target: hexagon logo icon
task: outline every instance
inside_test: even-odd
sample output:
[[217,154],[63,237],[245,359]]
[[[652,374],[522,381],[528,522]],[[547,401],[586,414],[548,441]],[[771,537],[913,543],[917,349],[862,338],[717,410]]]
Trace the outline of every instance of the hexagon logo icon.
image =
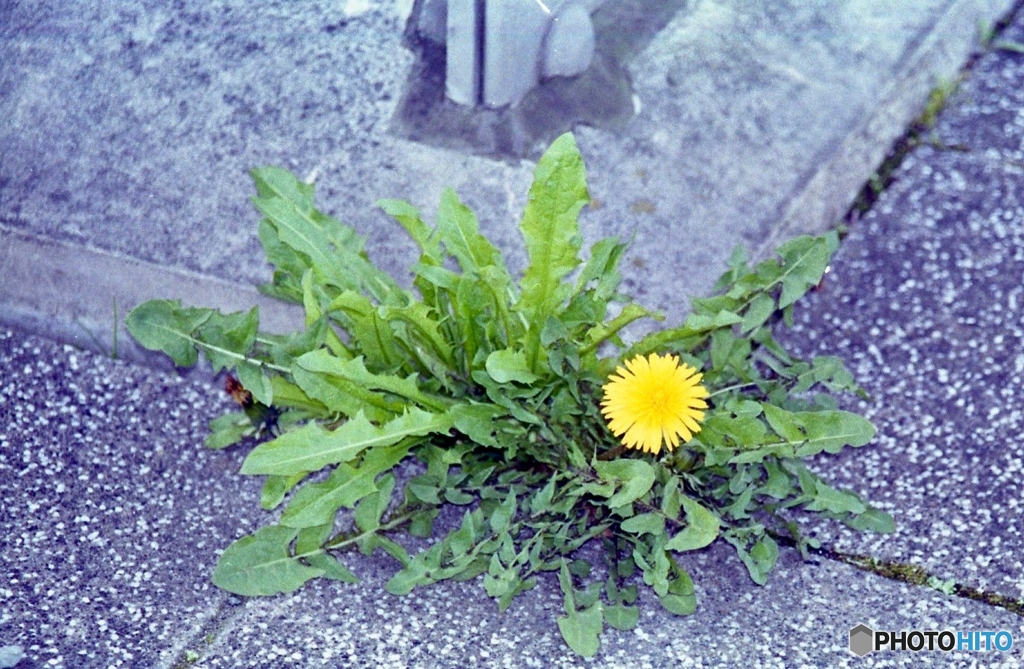
[[860,657],[862,657],[873,651],[874,633],[870,628],[863,624],[859,624],[850,630],[849,637],[849,650]]

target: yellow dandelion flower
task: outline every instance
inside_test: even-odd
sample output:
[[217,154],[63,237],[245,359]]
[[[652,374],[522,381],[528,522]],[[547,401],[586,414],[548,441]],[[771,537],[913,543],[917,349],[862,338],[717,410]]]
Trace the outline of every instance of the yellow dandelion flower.
[[625,367],[619,366],[603,387],[604,396],[600,406],[613,434],[621,439],[625,446],[656,454],[660,453],[663,438],[671,451],[681,440],[684,444],[701,429],[698,421],[703,419],[708,392],[700,383],[702,375],[685,363],[680,365],[676,355],[661,356],[655,353],[647,357],[639,356],[625,362]]

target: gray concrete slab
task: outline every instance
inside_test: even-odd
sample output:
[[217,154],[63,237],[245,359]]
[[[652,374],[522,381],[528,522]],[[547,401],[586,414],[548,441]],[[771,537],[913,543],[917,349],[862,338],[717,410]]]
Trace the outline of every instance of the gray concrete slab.
[[[4,248],[15,230],[43,241],[54,240],[105,251],[110,273],[129,277],[138,265],[117,263],[124,257],[249,285],[269,278],[255,235],[256,216],[247,205],[250,167],[273,162],[319,179],[322,206],[369,236],[370,256],[399,273],[413,260],[412,248],[373,205],[378,197],[404,197],[431,213],[443,186],[453,186],[479,213],[485,229],[520,267],[524,259],[514,225],[524,204],[533,164],[528,160],[496,160],[398,139],[388,130],[413,59],[400,40],[409,3],[295,3],[275,2],[156,3],[91,1],[72,4],[7,6],[0,48],[5,67],[0,76],[0,222]],[[978,22],[991,23],[1013,4],[1012,0],[847,1],[748,3],[731,0],[695,0],[670,17],[626,65],[640,113],[616,129],[576,128],[598,206],[584,214],[586,238],[637,235],[625,273],[626,286],[677,324],[685,313],[688,294],[707,292],[737,242],[763,251],[794,230],[821,229],[839,218],[889,146],[918,112],[936,78],[953,76],[976,41]],[[108,309],[114,298],[126,308],[146,298],[129,279],[113,286],[99,276],[85,281],[101,306],[86,313],[74,294],[45,294],[46,281],[0,281],[0,304],[20,307],[3,312],[7,321],[38,327],[61,297],[65,324],[78,317],[110,345]],[[40,278],[59,270],[46,261],[35,268]],[[213,283],[206,292],[231,290]]]
[[[641,594],[641,624],[631,632],[606,631],[599,656],[586,661],[569,653],[553,624],[561,610],[561,593],[554,579],[545,578],[502,615],[477,581],[435,584],[398,599],[382,589],[395,567],[390,558],[353,556],[346,561],[364,581],[356,585],[314,581],[295,594],[241,601],[215,588],[208,579],[220,549],[269,518],[257,508],[260,480],[236,475],[244,450],[211,451],[200,448],[207,420],[227,407],[221,389],[9,331],[0,336],[0,536],[4,537],[0,568],[13,578],[1,587],[0,645],[20,646],[28,657],[18,667],[439,667],[811,667],[868,667],[971,666],[974,654],[879,654],[856,660],[846,648],[848,630],[860,622],[878,629],[1005,629],[1021,639],[1022,619],[1001,609],[902,584],[834,562],[803,564],[795,551],[786,549],[766,587],[755,586],[729,547],[720,544],[682,558],[696,585],[700,606],[694,615],[682,618],[665,613],[653,597]],[[1006,655],[986,654],[985,667],[1019,667],[1020,650]]]
[[[1024,463],[1024,322],[1024,163],[1019,160],[1024,139],[1024,55],[999,50],[982,57],[930,136],[941,145],[961,147],[953,151],[924,146],[912,153],[894,175],[894,181],[864,219],[853,225],[837,256],[825,290],[811,297],[800,313],[796,339],[802,350],[842,354],[874,401],[855,406],[880,427],[874,448],[818,460],[817,467],[829,478],[859,490],[895,516],[897,534],[882,538],[818,526],[818,536],[836,548],[922,566],[938,577],[1017,599],[1024,599],[1024,491],[1021,474]],[[1019,16],[1003,38],[1024,34],[1024,17]]]

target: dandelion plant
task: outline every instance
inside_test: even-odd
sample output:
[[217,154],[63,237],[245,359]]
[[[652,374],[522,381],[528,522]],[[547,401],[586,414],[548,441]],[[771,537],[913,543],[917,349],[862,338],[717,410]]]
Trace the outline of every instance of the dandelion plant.
[[[371,263],[355,230],[316,209],[313,188],[279,167],[254,169],[260,240],[275,271],[264,292],[305,307],[305,328],[286,337],[259,333],[259,310],[228,315],[171,301],[150,301],[131,311],[126,326],[143,347],[165,351],[179,367],[193,366],[202,352],[215,371],[228,370],[230,388],[244,410],[214,420],[207,446],[251,448],[241,468],[242,475],[265,477],[261,502],[268,524],[226,547],[212,575],[215,585],[244,596],[292,592],[314,577],[354,583],[346,553],[383,551],[397,566],[385,589],[396,596],[441,580],[477,578],[502,611],[545,572],[556,573],[566,612],[556,623],[569,647],[583,656],[596,654],[604,625],[626,630],[638,624],[637,580],[651,587],[666,610],[684,616],[697,607],[692,580],[674,557],[722,539],[732,545],[754,581],[763,584],[778,555],[778,538],[789,537],[803,550],[814,541],[799,534],[799,520],[814,512],[862,530],[892,531],[892,519],[851,493],[832,488],[804,464],[809,456],[869,444],[875,430],[863,417],[837,409],[830,392],[861,392],[837,357],[798,360],[773,339],[773,323],[791,318],[795,302],[822,279],[837,236],[798,237],[780,247],[777,257],[750,267],[741,251],[735,252],[714,297],[692,299],[692,312],[679,327],[659,329],[627,347],[619,334],[637,319],[661,317],[620,294],[618,264],[626,245],[615,239],[601,239],[583,258],[578,216],[588,201],[583,161],[571,134],[558,138],[538,163],[521,224],[529,264],[518,281],[507,268],[498,249],[479,232],[476,216],[449,190],[442,194],[435,225],[429,227],[407,201],[386,200],[379,203],[420,247],[411,291]],[[592,541],[604,546],[606,563],[594,570],[578,550]],[[455,528],[434,527],[442,506],[463,510]],[[411,552],[401,533],[429,539],[426,549]]]

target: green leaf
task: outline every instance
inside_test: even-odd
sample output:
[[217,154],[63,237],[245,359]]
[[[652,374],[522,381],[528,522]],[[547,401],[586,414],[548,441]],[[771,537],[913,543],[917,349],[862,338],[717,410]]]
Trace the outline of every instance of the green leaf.
[[716,515],[685,494],[679,496],[686,514],[687,526],[666,544],[666,549],[680,552],[702,548],[713,542],[718,535],[720,526],[720,521]]
[[307,472],[300,472],[289,476],[268,476],[264,483],[261,493],[261,497],[260,504],[263,509],[270,510],[276,508],[283,500],[286,494],[306,476]]
[[337,559],[329,554],[319,553],[305,557],[311,567],[323,570],[323,577],[333,580],[348,583],[358,583],[359,579]]
[[231,544],[221,556],[213,573],[214,585],[233,593],[248,596],[271,595],[284,592],[293,592],[310,579],[323,575],[325,570],[306,566],[290,555],[289,546],[298,534],[297,529],[275,525],[262,528],[254,535],[244,537]]
[[745,312],[741,326],[741,331],[745,333],[763,325],[775,311],[776,307],[775,299],[766,293],[762,293],[753,299]]
[[812,511],[829,511],[835,513],[844,513],[861,514],[868,510],[866,506],[855,494],[835,489],[821,481],[816,482],[816,493],[813,500],[804,507]]
[[670,581],[667,593],[659,597],[659,601],[665,609],[676,615],[690,615],[696,610],[697,600],[693,583],[688,573],[672,559],[671,564],[671,571],[675,577]]
[[301,472],[313,472],[331,464],[349,462],[367,448],[390,446],[408,437],[437,433],[446,434],[452,426],[452,417],[446,414],[435,414],[415,408],[378,428],[359,414],[335,430],[329,432],[317,423],[310,423],[298,429],[284,434],[270,442],[260,445],[251,452],[242,465],[241,473],[251,475],[266,474],[289,475]]
[[525,384],[530,384],[540,378],[531,372],[527,364],[525,354],[521,351],[507,349],[492,352],[487,358],[485,366],[487,373],[498,383],[506,383],[513,381]]
[[796,452],[797,458],[815,454],[823,450],[830,453],[837,453],[845,446],[859,447],[868,444],[875,435],[875,428],[869,421],[860,415],[844,411],[822,411],[818,412],[801,412],[792,414],[803,423],[807,437]]
[[214,310],[183,307],[179,300],[151,300],[140,305],[131,311],[125,321],[126,327],[139,344],[148,349],[161,351],[168,355],[177,367],[191,367],[198,361],[197,342],[193,337],[193,333],[214,314]]
[[655,473],[653,467],[644,460],[630,459],[623,459],[606,462],[594,460],[593,465],[598,474],[604,481],[622,484],[622,488],[610,498],[606,504],[609,508],[613,508],[631,503],[646,494],[651,488],[655,480]]
[[318,484],[308,484],[296,492],[281,518],[282,525],[299,528],[316,526],[332,522],[338,509],[343,506],[351,508],[361,499],[377,491],[374,481],[377,475],[390,469],[405,457],[412,444],[404,443],[386,447],[377,447],[368,452],[358,469],[344,463],[338,465],[326,481]]
[[[204,351],[215,373],[222,369],[235,367],[239,360],[248,355],[255,341],[259,322],[258,307],[253,307],[250,311],[233,313],[225,315],[217,312],[212,313],[196,331],[195,338],[212,346]],[[248,390],[262,392],[262,381],[259,388],[251,388],[249,383],[240,377],[240,381]],[[259,401],[269,405],[270,401],[265,401],[253,392]],[[263,380],[257,366],[247,365],[255,370]]]
[[604,622],[616,629],[621,630],[629,630],[635,628],[639,620],[639,610],[637,606],[615,605],[603,605]]
[[859,531],[871,531],[879,533],[892,533],[896,529],[893,517],[888,513],[878,509],[872,508],[868,508],[863,512],[843,521],[849,526]]
[[517,508],[517,501],[514,489],[510,490],[507,498],[498,506],[492,512],[489,520],[492,530],[496,534],[500,534],[507,531],[511,521],[515,516]]
[[639,534],[649,533],[652,534],[660,534],[665,532],[665,517],[658,513],[644,513],[624,520],[620,525],[623,531]]
[[727,540],[734,545],[741,560],[747,568],[752,580],[759,585],[765,585],[768,575],[773,568],[778,557],[778,547],[775,541],[769,536],[763,535],[748,552],[745,546],[746,541],[733,536],[726,536]]
[[370,532],[375,530],[380,526],[380,522],[389,505],[395,485],[395,479],[392,473],[388,473],[376,485],[378,490],[360,500],[353,515],[356,526],[363,532]]
[[600,645],[599,637],[603,627],[603,605],[599,602],[588,608],[578,612],[573,596],[573,588],[571,578],[566,563],[562,560],[559,576],[559,582],[565,595],[564,606],[567,616],[557,618],[557,623],[560,631],[566,642],[573,651],[584,657],[592,657],[598,652]]
[[459,404],[451,407],[450,411],[455,429],[464,434],[474,442],[483,446],[497,447],[499,444],[494,435],[496,427],[495,420],[505,415],[506,411],[501,407],[491,404],[483,404],[472,403],[468,404]]
[[540,335],[547,318],[556,314],[569,295],[571,287],[562,280],[579,265],[581,238],[577,219],[581,208],[589,201],[582,158],[572,135],[567,133],[556,139],[538,162],[520,228],[525,241],[529,263],[521,281],[521,296],[516,308],[525,317],[528,329],[525,345],[527,363],[535,373],[540,373]]
[[246,415],[239,413],[229,413],[212,420],[210,424],[211,433],[207,437],[204,444],[207,449],[221,449],[239,442],[246,436],[252,433],[254,429],[252,423]]
[[779,247],[778,252],[782,258],[785,268],[782,277],[782,290],[778,304],[778,309],[784,309],[795,302],[811,288],[821,281],[830,258],[828,243],[825,237],[815,237],[801,236],[789,241]]
[[447,409],[443,403],[422,393],[418,387],[414,375],[404,378],[392,375],[376,374],[369,372],[365,367],[362,356],[349,360],[340,359],[322,348],[302,356],[295,361],[297,365],[310,372],[338,377],[362,388],[385,391],[413,401],[425,407],[440,411]]
[[264,168],[251,171],[260,196],[252,199],[253,204],[276,230],[280,241],[311,260],[310,266],[319,281],[333,285],[340,289],[364,290],[381,302],[391,293],[400,291],[398,286],[390,276],[373,266],[362,251],[362,240],[353,230],[322,214],[312,207],[313,186],[301,182],[285,170],[278,168]]
[[475,214],[460,202],[455,192],[450,189],[445,189],[442,194],[437,213],[437,231],[446,248],[457,260],[464,274],[472,273],[477,275],[483,267],[494,266],[504,271],[504,264],[499,250],[479,232],[479,227]]

